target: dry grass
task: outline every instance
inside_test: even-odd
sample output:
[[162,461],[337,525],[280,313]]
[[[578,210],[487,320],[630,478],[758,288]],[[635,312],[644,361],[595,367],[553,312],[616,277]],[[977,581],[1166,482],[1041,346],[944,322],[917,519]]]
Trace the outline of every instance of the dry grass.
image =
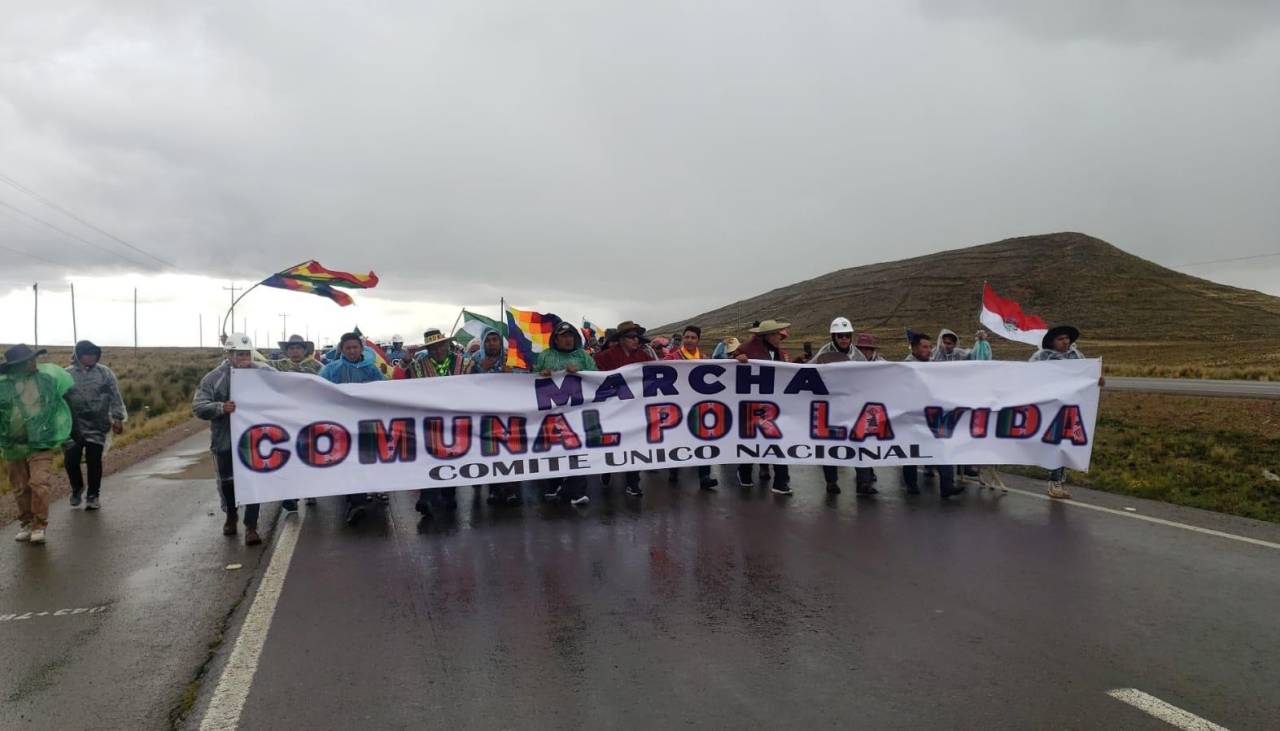
[[[1090,473],[1069,472],[1069,481],[1103,490],[1280,523],[1280,482],[1267,477],[1265,470],[1280,475],[1280,401],[1103,392]],[[1043,477],[1044,471],[1031,468],[1016,471]]]
[[[136,353],[130,348],[104,348],[102,363],[111,367],[117,375],[129,415],[125,432],[113,440],[113,448],[123,447],[162,433],[191,418],[189,405],[199,380],[222,359],[222,352],[212,349],[172,348],[141,348]],[[65,364],[71,362],[72,350],[67,347],[51,347],[42,362]],[[10,491],[7,477],[0,473],[0,496]],[[55,469],[62,470],[61,455],[55,457]]]

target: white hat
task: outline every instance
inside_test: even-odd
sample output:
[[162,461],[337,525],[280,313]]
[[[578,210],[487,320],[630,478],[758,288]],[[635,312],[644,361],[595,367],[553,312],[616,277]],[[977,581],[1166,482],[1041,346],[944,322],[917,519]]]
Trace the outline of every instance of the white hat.
[[851,323],[847,318],[841,317],[836,317],[831,323],[829,331],[832,334],[852,334],[854,329]]
[[252,341],[245,333],[232,333],[228,338],[224,345],[224,351],[251,351],[255,349]]
[[404,339],[402,335],[397,334],[392,336],[391,343],[403,343]]

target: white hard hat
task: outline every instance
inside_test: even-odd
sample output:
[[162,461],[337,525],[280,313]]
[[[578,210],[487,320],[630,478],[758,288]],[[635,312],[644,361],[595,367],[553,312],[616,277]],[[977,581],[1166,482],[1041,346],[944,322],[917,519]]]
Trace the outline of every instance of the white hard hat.
[[224,346],[224,350],[229,351],[250,351],[255,349],[252,340],[245,333],[232,333],[228,338]]
[[404,343],[404,337],[398,334],[397,334],[392,336],[392,343]]
[[841,317],[836,317],[831,323],[829,332],[832,334],[843,333],[853,334],[854,330],[852,323],[847,318]]

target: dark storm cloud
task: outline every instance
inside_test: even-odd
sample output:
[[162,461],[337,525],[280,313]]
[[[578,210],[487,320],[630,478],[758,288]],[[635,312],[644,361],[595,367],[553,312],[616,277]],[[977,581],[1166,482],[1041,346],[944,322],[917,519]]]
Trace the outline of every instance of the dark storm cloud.
[[[0,27],[0,169],[92,220],[190,271],[247,279],[312,256],[336,268],[375,269],[384,277],[381,296],[426,301],[602,301],[655,318],[674,318],[837,268],[1037,232],[1081,229],[1166,264],[1257,252],[1278,226],[1275,123],[1280,76],[1270,7],[1185,2],[1162,13],[1146,3],[1036,4],[1038,15],[1015,3],[897,5],[881,3],[637,3],[257,4],[41,3]],[[0,232],[16,248],[76,260],[75,271],[139,268],[2,214]],[[0,198],[56,220],[56,215],[0,184]],[[1169,41],[1162,44],[1060,44],[1066,37]],[[1185,58],[1199,27],[1204,47],[1235,50]],[[1230,280],[1261,288],[1263,278],[1253,269]],[[46,265],[10,258],[23,273]]]
[[1075,0],[1068,2],[1040,0],[917,0],[928,15],[942,18],[973,20],[998,20],[1048,39],[1061,40],[1099,39],[1125,43],[1162,43],[1172,45],[1185,52],[1213,54],[1228,51],[1266,36],[1280,26],[1280,3],[1269,0]]

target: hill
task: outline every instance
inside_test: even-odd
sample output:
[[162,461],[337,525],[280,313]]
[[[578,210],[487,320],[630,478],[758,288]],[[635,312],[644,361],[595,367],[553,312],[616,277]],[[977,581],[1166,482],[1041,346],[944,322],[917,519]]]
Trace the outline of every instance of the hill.
[[[1002,295],[1016,300],[1051,323],[1069,322],[1083,330],[1082,349],[1108,358],[1110,365],[1126,366],[1125,372],[1216,377],[1280,378],[1280,298],[1224,285],[1177,272],[1128,253],[1104,241],[1083,234],[1068,232],[1015,238],[903,260],[844,269],[784,287],[682,320],[700,323],[712,336],[742,335],[753,320],[774,317],[794,323],[789,347],[795,351],[802,342],[825,343],[828,324],[837,314],[849,317],[859,331],[871,331],[884,340],[887,358],[906,354],[900,342],[905,327],[934,333],[943,326],[961,332],[965,341],[978,327],[982,283],[987,280]],[[997,358],[1026,358],[1030,347],[996,338],[994,342]],[[674,326],[663,326],[653,332],[668,332]]]

